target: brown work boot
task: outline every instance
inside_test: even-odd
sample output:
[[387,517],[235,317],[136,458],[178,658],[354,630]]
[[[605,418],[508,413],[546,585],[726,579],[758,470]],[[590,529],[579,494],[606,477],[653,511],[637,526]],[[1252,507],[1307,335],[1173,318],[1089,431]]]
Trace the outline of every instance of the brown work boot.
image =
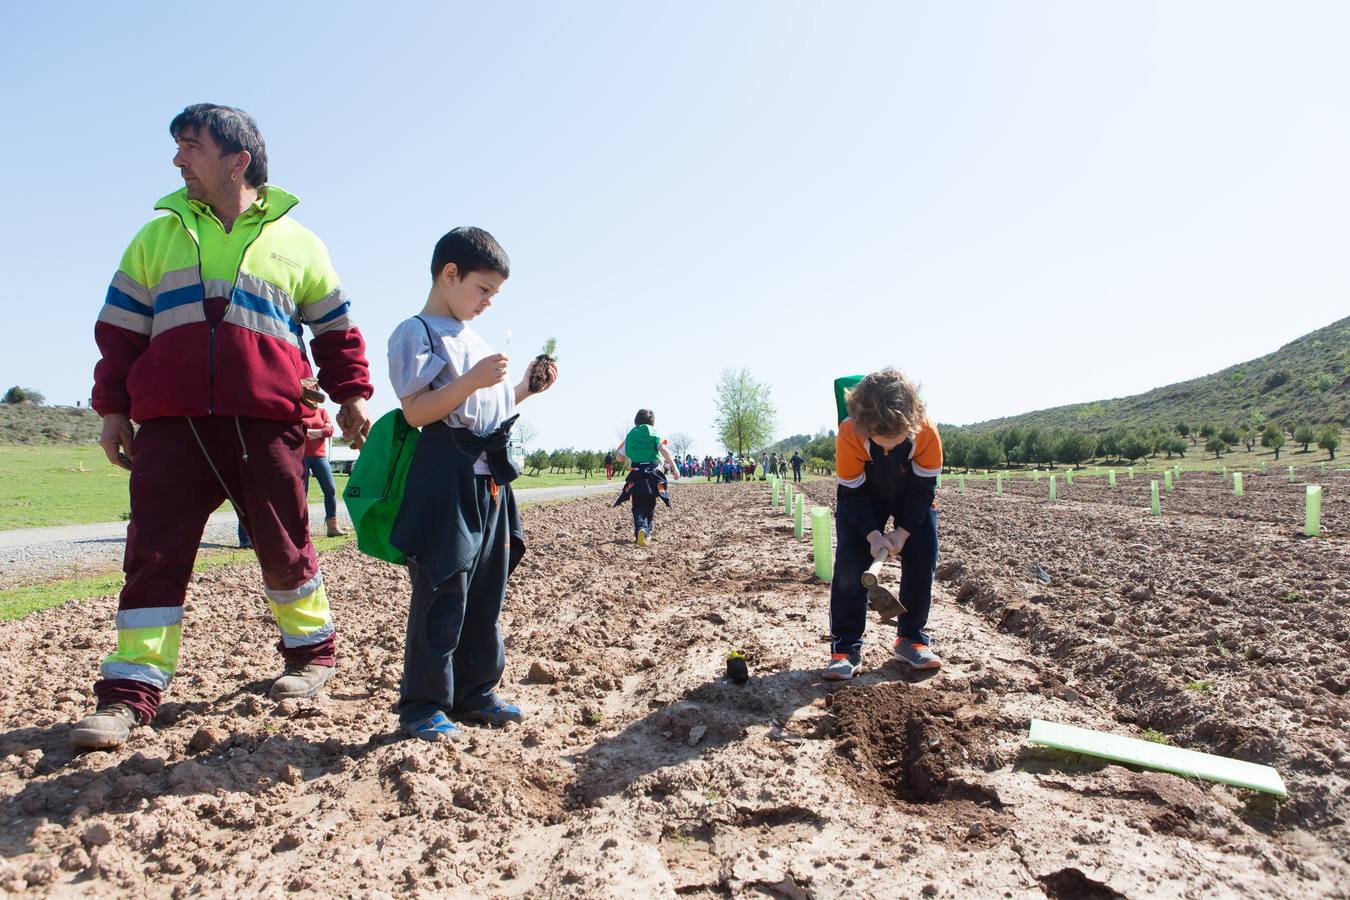
[[82,719],[73,727],[69,737],[71,744],[75,747],[83,749],[111,749],[119,746],[127,740],[131,730],[139,722],[135,712],[125,704],[116,703],[98,708],[94,713]]
[[333,537],[344,536],[347,532],[340,528],[337,517],[332,517],[325,520],[327,531],[327,537]]
[[335,666],[323,666],[312,664],[292,664],[288,663],[282,675],[276,679],[269,691],[269,695],[273,700],[296,699],[305,699],[313,697],[335,672]]

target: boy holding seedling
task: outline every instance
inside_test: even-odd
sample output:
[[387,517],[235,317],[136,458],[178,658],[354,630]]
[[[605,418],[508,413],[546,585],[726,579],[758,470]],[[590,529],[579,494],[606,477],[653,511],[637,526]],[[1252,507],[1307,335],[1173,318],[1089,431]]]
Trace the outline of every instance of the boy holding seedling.
[[[860,578],[872,560],[883,553],[901,559],[900,601],[907,611],[899,617],[894,654],[914,669],[936,669],[941,666],[923,631],[931,604],[932,582],[938,554],[935,497],[936,479],[943,465],[941,437],[929,418],[914,384],[900,371],[890,368],[865,376],[847,396],[848,417],[840,424],[836,442],[838,538],[831,591],[830,620],[833,656],[821,674],[827,680],[848,680],[860,671],[862,640],[869,604]],[[893,518],[894,529],[886,533],[886,526]]]
[[503,700],[495,690],[504,669],[504,647],[497,624],[509,575],[524,553],[523,531],[510,483],[519,474],[507,451],[516,405],[555,383],[557,366],[549,360],[540,379],[533,364],[517,386],[506,383],[508,357],[494,353],[467,323],[488,309],[509,272],[508,256],[492,236],[479,228],[457,228],[439,239],[431,261],[433,283],[422,313],[400,323],[389,339],[389,373],[407,423],[422,429],[405,482],[404,499],[388,540],[407,557],[412,589],[399,708],[401,726],[413,737],[434,742],[458,740],[463,733],[447,716],[495,725],[522,719],[521,709]]
[[616,452],[621,459],[626,458],[632,464],[621,493],[613,505],[617,506],[631,499],[636,542],[640,546],[646,546],[652,532],[655,503],[658,498],[670,506],[666,479],[658,460],[663,459],[669,464],[674,478],[680,479],[680,472],[668,447],[668,442],[654,431],[654,413],[649,409],[640,409],[635,416],[633,428],[629,430]]

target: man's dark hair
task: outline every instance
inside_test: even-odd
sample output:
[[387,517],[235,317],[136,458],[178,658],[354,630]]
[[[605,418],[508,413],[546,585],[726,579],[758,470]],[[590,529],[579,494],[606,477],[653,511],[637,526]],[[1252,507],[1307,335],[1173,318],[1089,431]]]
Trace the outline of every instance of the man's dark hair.
[[188,106],[171,121],[169,128],[171,136],[177,141],[184,131],[198,131],[205,128],[226,153],[250,152],[251,160],[244,174],[245,182],[253,188],[261,188],[268,180],[268,165],[265,144],[257,124],[249,114],[237,108],[204,103]]
[[654,426],[655,417],[653,411],[649,409],[640,409],[635,416],[634,423],[635,426],[645,425]]
[[470,226],[462,226],[454,229],[442,236],[435,246],[431,262],[431,272],[434,282],[449,263],[455,263],[460,279],[475,271],[491,271],[509,279],[510,263],[507,254],[494,237],[484,229]]

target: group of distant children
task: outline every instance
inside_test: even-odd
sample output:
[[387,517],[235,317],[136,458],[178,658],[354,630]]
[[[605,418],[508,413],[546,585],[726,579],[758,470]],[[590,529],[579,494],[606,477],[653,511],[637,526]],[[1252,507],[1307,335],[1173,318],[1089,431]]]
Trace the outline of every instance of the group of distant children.
[[[421,429],[389,542],[406,555],[412,584],[399,712],[402,728],[413,737],[430,741],[458,740],[463,734],[455,720],[502,724],[522,720],[522,710],[496,693],[506,662],[498,622],[509,576],[524,553],[524,535],[511,483],[520,473],[506,451],[518,404],[533,395],[528,375],[516,386],[506,383],[508,357],[494,352],[467,323],[487,310],[509,274],[509,258],[495,239],[483,229],[465,227],[448,232],[436,245],[431,262],[432,285],[422,311],[397,326],[388,342],[389,375],[408,424]],[[837,545],[830,599],[831,657],[821,676],[832,681],[853,678],[859,671],[868,600],[860,579],[871,560],[883,554],[900,558],[902,615],[899,619],[894,655],[916,669],[939,668],[925,633],[937,554],[935,482],[942,465],[941,441],[913,384],[899,371],[888,369],[864,377],[848,396],[848,414],[837,434]],[[725,482],[788,472],[801,481],[802,457],[767,454],[762,459],[676,459],[656,429],[653,410],[641,409],[616,452],[606,457],[607,475],[625,461],[629,468],[616,505],[631,501],[635,541],[644,546],[651,540],[656,500],[670,504],[665,468],[676,478],[696,473]],[[557,365],[550,363],[544,391],[557,380]]]

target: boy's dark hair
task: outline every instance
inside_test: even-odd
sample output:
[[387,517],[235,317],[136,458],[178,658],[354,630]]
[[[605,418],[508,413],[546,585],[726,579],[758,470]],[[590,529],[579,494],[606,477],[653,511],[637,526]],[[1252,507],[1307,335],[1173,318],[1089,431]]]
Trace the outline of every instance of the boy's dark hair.
[[268,181],[268,163],[265,145],[257,124],[247,112],[232,107],[203,103],[188,106],[171,120],[169,131],[175,141],[186,131],[196,132],[205,128],[226,153],[250,152],[251,160],[244,174],[245,181],[250,187],[259,188]]
[[431,262],[431,273],[434,281],[439,276],[447,264],[454,263],[461,278],[475,271],[491,271],[509,279],[510,263],[507,254],[494,237],[482,228],[463,226],[454,229],[442,236],[435,246]]
[[926,408],[914,383],[895,367],[868,374],[847,395],[847,409],[849,415],[865,436],[891,437],[908,431],[914,437],[922,428],[922,421],[926,415]]
[[634,421],[635,426],[645,425],[654,426],[655,417],[653,411],[649,409],[640,409],[635,416]]

